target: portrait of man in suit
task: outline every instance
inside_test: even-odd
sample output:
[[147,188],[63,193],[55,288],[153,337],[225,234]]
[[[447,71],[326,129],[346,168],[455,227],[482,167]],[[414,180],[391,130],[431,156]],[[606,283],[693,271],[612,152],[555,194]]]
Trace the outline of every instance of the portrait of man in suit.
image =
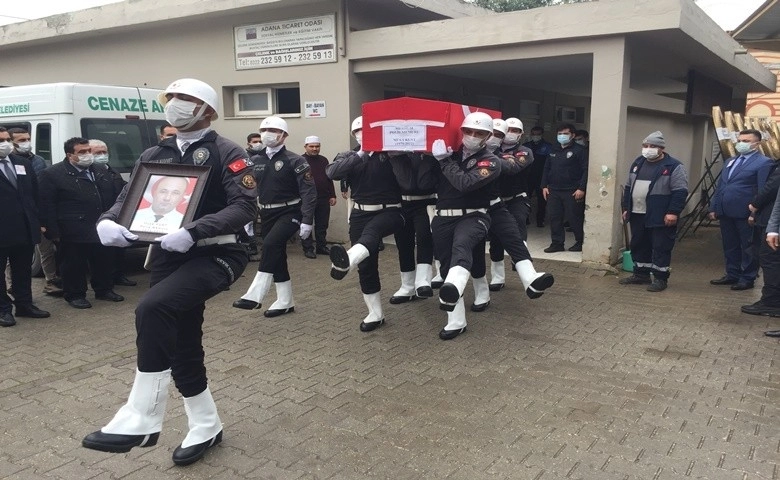
[[[146,190],[143,196],[149,203],[148,207],[138,209],[133,218],[130,230],[164,234],[172,232],[180,228],[184,219],[184,215],[178,208],[187,202],[187,193],[191,182],[197,179],[179,176],[151,175]],[[145,202],[142,198],[141,203]]]

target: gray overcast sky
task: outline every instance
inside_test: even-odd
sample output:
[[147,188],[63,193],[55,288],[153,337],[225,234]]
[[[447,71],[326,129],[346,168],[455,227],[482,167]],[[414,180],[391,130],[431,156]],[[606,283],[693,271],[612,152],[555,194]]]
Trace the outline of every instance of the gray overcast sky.
[[[25,19],[38,18],[66,12],[80,10],[110,3],[115,3],[122,0],[27,0],[18,4],[18,8],[6,8],[0,15],[0,25],[17,22]],[[720,26],[726,30],[734,29],[758,7],[762,4],[764,0],[696,0],[697,4],[711,16]]]

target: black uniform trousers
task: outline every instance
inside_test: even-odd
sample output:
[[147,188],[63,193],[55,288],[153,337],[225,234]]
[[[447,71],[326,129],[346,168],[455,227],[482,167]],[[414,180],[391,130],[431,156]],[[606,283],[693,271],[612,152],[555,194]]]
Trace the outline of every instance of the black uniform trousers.
[[202,342],[205,302],[222,291],[240,277],[249,261],[245,248],[237,243],[202,247],[195,246],[185,253],[166,252],[155,244],[152,251],[150,288],[141,298],[135,312],[136,320],[138,359],[138,369],[142,372],[160,372],[170,368],[177,388],[185,398],[197,395],[206,389],[207,381]]
[[425,199],[427,200],[402,201],[402,213],[404,217],[404,227],[394,235],[398,252],[400,271],[405,272],[415,271],[417,264],[433,264],[433,242],[427,206],[435,204],[435,199]]
[[379,246],[382,238],[400,231],[404,226],[404,218],[400,208],[392,207],[377,211],[363,211],[353,208],[349,223],[349,234],[352,245],[359,243],[369,251],[369,257],[358,264],[359,279],[362,293],[371,294],[379,292],[381,288],[378,266],[378,258]]
[[552,245],[564,246],[565,238],[564,219],[568,221],[573,231],[576,242],[582,243],[584,238],[583,228],[585,205],[584,201],[576,201],[573,196],[576,189],[559,190],[555,189],[549,189],[549,193],[547,201],[547,210],[549,215]]
[[645,227],[645,221],[646,215],[642,214],[631,213],[630,218],[631,237],[630,246],[632,258],[634,265],[634,273],[638,275],[648,275],[652,272],[655,278],[663,280],[668,280],[670,273],[669,269],[671,258],[671,253],[675,243],[677,231],[677,226]]
[[[490,256],[491,260],[496,262],[503,261],[504,255],[504,249],[509,255],[513,264],[523,260],[531,260],[531,255],[522,236],[516,216],[512,215],[501,203],[492,207],[488,210],[491,220],[489,238],[491,242],[490,251]],[[494,248],[494,240],[497,244]]]
[[547,202],[544,197],[541,187],[537,187],[532,190],[536,198],[536,220],[537,226],[543,226],[545,219],[547,206]]
[[11,279],[14,299],[13,302],[7,293],[7,285],[5,279],[5,275],[1,275],[0,286],[0,313],[11,313],[12,307],[12,303],[19,307],[27,307],[32,305],[31,280],[31,276],[32,257],[34,250],[34,245],[19,245],[15,246],[0,247],[0,265],[10,264],[11,274]]
[[[489,251],[491,260],[495,262],[503,261],[504,255],[504,242],[508,243],[514,254],[510,253],[513,263],[516,263],[515,258],[530,259],[530,255],[524,243],[521,247],[515,239],[510,238],[516,234],[513,230],[504,225],[503,220],[506,216],[504,212],[494,212],[497,208],[489,212],[492,218],[494,213],[499,216],[498,228],[505,232],[496,234],[497,223],[494,218],[493,225],[489,234],[490,246]],[[507,202],[502,202],[510,215],[515,219],[520,238],[524,242],[527,240],[527,228],[526,221],[530,213],[530,207],[527,197],[517,197]]]
[[431,223],[433,235],[435,257],[440,261],[440,275],[445,279],[450,266],[460,266],[472,272],[476,247],[481,244],[482,248],[481,258],[484,264],[484,243],[491,225],[491,218],[485,213],[476,212],[461,216],[448,217],[436,215]]
[[315,208],[314,217],[313,234],[301,241],[302,246],[304,250],[313,250],[316,238],[316,249],[322,249],[326,247],[326,239],[331,207],[329,202],[330,198],[318,198]]
[[757,233],[753,243],[758,245],[760,266],[763,271],[763,280],[762,295],[760,300],[766,307],[780,308],[780,250],[772,250],[765,241],[766,233],[766,227],[755,227]]
[[300,204],[271,209],[261,209],[260,214],[261,221],[260,226],[260,232],[263,242],[261,256],[258,268],[259,272],[273,273],[275,283],[287,282],[290,278],[287,262],[287,242],[299,230],[302,217]]
[[483,238],[475,247],[472,253],[472,266],[470,271],[472,278],[481,278],[485,276],[487,272],[486,257],[485,253],[487,241]]
[[67,302],[79,298],[86,298],[87,286],[87,277],[88,271],[90,276],[90,284],[96,295],[101,295],[113,290],[113,276],[116,257],[114,250],[99,243],[81,243],[66,241],[62,241],[57,244],[57,255],[64,293],[63,297]]

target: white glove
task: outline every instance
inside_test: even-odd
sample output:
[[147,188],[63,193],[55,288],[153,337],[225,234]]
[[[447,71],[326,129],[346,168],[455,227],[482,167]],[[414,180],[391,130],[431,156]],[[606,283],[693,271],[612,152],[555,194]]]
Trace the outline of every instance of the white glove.
[[302,223],[300,226],[299,237],[303,240],[307,239],[311,234],[312,230],[312,225],[304,224]]
[[452,148],[446,145],[445,141],[442,139],[438,139],[433,142],[431,152],[434,157],[435,158],[440,161],[446,158],[450,157],[453,152]]
[[190,233],[184,228],[180,228],[180,229],[154,239],[156,241],[160,241],[162,249],[173,252],[184,253],[188,251],[195,243]]
[[127,247],[131,245],[131,241],[134,241],[138,239],[137,235],[132,233],[126,228],[113,221],[107,219],[99,222],[96,227],[99,238],[102,244],[106,246],[119,247]]

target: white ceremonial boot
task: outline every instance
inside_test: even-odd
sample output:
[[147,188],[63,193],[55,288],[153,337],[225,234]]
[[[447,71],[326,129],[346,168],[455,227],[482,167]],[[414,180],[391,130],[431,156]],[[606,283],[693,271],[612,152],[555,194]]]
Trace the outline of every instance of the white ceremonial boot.
[[489,287],[489,291],[500,291],[505,285],[505,268],[504,261],[502,260],[498,262],[491,262],[491,281]]
[[469,309],[474,312],[481,312],[486,310],[490,304],[490,292],[486,276],[478,278],[472,278],[472,283],[474,290],[475,297],[474,302]]
[[332,262],[331,273],[331,277],[338,280],[343,279],[349,271],[353,269],[361,262],[369,257],[369,252],[363,244],[355,243],[348,251],[341,245],[333,245],[330,249],[330,258]]
[[415,274],[414,270],[409,272],[401,272],[401,288],[390,298],[389,303],[392,304],[400,304],[409,302],[415,299]]
[[185,411],[187,415],[189,431],[181,445],[175,449],[172,457],[175,464],[181,466],[191,464],[203,457],[207,449],[218,444],[222,441],[222,424],[209,388],[207,387],[203,392],[192,397],[184,398]]
[[450,267],[444,282],[441,287],[439,296],[440,300],[440,309],[447,311],[452,311],[458,301],[462,296],[466,285],[470,276],[470,271],[458,265]]
[[438,333],[441,340],[450,340],[465,332],[467,323],[465,313],[465,308],[463,299],[461,297],[457,302],[452,311],[447,313],[447,325]]
[[171,369],[160,372],[141,372],[137,370],[134,382],[126,404],[121,407],[110,422],[100,430],[87,435],[81,443],[84,447],[96,450],[117,453],[129,452],[134,447],[148,447],[156,444],[161,430],[168,396],[168,389],[171,377]]
[[383,324],[384,324],[384,319],[382,309],[380,292],[370,294],[363,294],[363,297],[369,312],[360,325],[360,331],[367,332],[374,330]]
[[415,272],[415,290],[418,297],[423,298],[428,298],[433,296],[433,290],[431,286],[432,268],[432,264],[417,264]]
[[291,280],[275,283],[275,288],[277,296],[277,300],[272,304],[268,310],[264,312],[264,316],[270,318],[294,312],[294,303],[292,291]]
[[233,307],[237,308],[250,310],[260,308],[263,300],[273,283],[273,274],[266,272],[257,272],[253,281],[246,293],[241,298],[233,303]]
[[523,260],[516,263],[515,267],[522,282],[526,290],[527,296],[532,299],[541,297],[546,289],[550,288],[554,283],[554,278],[552,274],[536,271],[531,260]]
[[435,276],[431,280],[431,285],[432,289],[436,289],[440,288],[444,281],[441,275],[440,265],[440,261],[434,259],[434,264],[437,272]]

